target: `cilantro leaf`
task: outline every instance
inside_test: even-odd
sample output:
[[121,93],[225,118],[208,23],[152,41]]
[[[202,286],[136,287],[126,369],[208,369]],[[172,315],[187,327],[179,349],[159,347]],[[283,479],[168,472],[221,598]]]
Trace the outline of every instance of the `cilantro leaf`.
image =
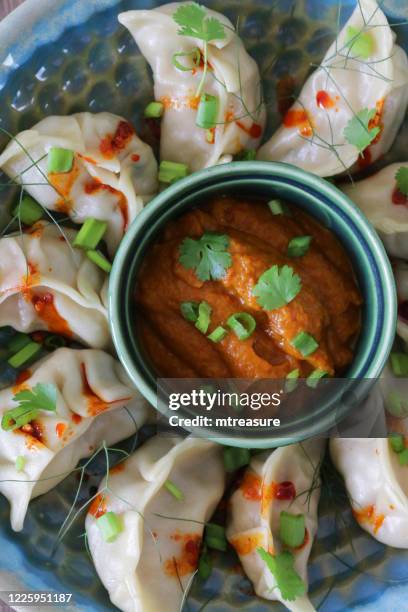
[[400,192],[405,195],[408,196],[408,167],[405,167],[401,166],[398,170],[395,176],[395,178],[397,182],[397,187]]
[[229,240],[228,236],[215,233],[216,232],[205,232],[199,239],[185,238],[181,244],[179,262],[187,269],[194,269],[197,277],[202,281],[213,280],[218,280],[224,277],[227,269],[232,265],[232,259],[230,254],[227,250],[229,245]]
[[289,601],[293,601],[298,597],[305,595],[306,591],[306,585],[294,568],[294,555],[287,550],[275,556],[269,553],[264,548],[257,548],[257,552],[261,558],[266,564],[269,570],[275,579],[277,587],[280,591],[283,600]]
[[348,143],[356,147],[361,154],[372,142],[380,132],[380,127],[376,126],[370,127],[370,123],[374,118],[376,114],[376,109],[370,109],[365,108],[355,115],[348,123],[344,130],[344,135]]
[[263,273],[260,277],[252,292],[257,298],[258,303],[264,310],[274,310],[283,307],[292,301],[298,294],[302,287],[301,279],[290,266],[285,265],[281,267],[274,265]]
[[206,8],[194,2],[187,5],[183,5],[178,8],[173,15],[173,19],[180,27],[178,34],[182,36],[190,36],[208,42],[212,40],[221,40],[226,38],[224,26],[217,18],[213,17],[208,18]]
[[20,406],[30,410],[37,410],[56,411],[56,404],[57,394],[56,387],[52,384],[45,384],[39,383],[31,390],[24,390],[16,394],[13,399],[18,402]]

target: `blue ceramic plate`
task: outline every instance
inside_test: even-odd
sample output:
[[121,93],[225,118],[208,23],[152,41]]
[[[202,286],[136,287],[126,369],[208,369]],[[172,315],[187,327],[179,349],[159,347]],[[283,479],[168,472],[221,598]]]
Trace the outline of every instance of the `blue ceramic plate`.
[[[141,120],[141,111],[152,98],[152,85],[146,64],[128,33],[118,25],[116,16],[121,11],[137,8],[151,8],[162,3],[155,0],[28,0],[0,26],[0,85],[1,91],[0,126],[15,134],[49,114],[67,114],[78,111],[109,111],[123,115],[134,122],[141,136],[153,143],[153,137]],[[342,499],[323,499],[320,511],[319,534],[313,550],[310,566],[310,594],[314,605],[324,612],[356,609],[398,611],[406,610],[408,598],[408,553],[385,547],[364,534],[353,520]],[[0,498],[0,589],[18,587],[30,590],[51,590],[74,593],[72,609],[101,611],[113,609],[86,553],[83,537],[83,516],[76,521],[66,538],[53,553],[58,530],[71,505],[78,483],[74,475],[65,480],[57,489],[32,503],[23,533],[14,534],[8,526],[8,505]],[[279,124],[279,92],[285,96],[300,88],[313,63],[318,62],[335,36],[337,0],[202,0],[203,4],[223,12],[235,23],[239,16],[240,32],[249,51],[258,62],[263,75],[269,114],[268,133]],[[236,557],[232,554],[215,557],[216,568],[207,582],[194,584],[186,609],[190,611],[227,612],[234,610],[265,612],[279,607],[256,598],[248,581],[239,570]],[[405,0],[384,0],[383,7],[393,23],[408,19],[408,6]],[[382,160],[382,164],[406,158],[408,122],[401,130],[391,152]],[[96,460],[78,501],[80,507],[105,470],[101,457]],[[399,43],[408,51],[408,25],[396,28]],[[343,0],[341,14],[343,23],[354,7],[355,0]],[[12,372],[4,370],[1,384],[10,384]],[[6,197],[4,193],[0,211],[5,211]]]

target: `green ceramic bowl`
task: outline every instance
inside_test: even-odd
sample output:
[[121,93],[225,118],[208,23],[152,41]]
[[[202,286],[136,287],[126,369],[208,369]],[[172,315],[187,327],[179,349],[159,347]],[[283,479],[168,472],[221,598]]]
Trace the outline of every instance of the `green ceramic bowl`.
[[[365,394],[381,373],[389,354],[394,338],[397,313],[395,284],[390,264],[381,242],[370,224],[357,207],[333,185],[326,181],[287,164],[262,162],[238,162],[218,166],[195,173],[169,187],[146,206],[129,229],[115,258],[109,288],[110,321],[114,341],[119,357],[132,380],[149,402],[163,412],[157,400],[157,388],[155,375],[146,359],[135,332],[133,294],[137,275],[147,249],[169,220],[216,194],[233,194],[285,199],[303,209],[336,234],[350,256],[364,301],[361,334],[355,350],[355,357],[346,375],[346,383],[350,382],[355,398]],[[346,389],[343,384],[333,391],[331,395],[298,420],[281,426],[279,438],[264,435],[255,439],[225,435],[220,442],[238,446],[263,448],[279,446],[320,434],[337,424],[356,404],[342,399],[350,396],[351,386]],[[194,432],[205,436],[210,432],[195,428]],[[355,390],[358,382],[360,391]]]

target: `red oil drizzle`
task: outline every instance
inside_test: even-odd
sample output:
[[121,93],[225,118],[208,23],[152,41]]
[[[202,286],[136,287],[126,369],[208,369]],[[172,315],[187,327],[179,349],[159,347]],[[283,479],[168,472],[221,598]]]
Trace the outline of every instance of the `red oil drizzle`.
[[107,500],[106,496],[102,494],[98,494],[95,498],[91,504],[89,508],[88,513],[95,517],[97,519],[106,514],[107,510],[107,503],[106,505]]
[[51,332],[60,334],[68,337],[72,337],[72,332],[67,322],[58,312],[54,304],[54,299],[53,295],[49,293],[43,294],[32,294],[31,301],[38,315],[47,325],[48,330]]
[[296,496],[296,491],[295,487],[293,483],[289,481],[285,481],[278,484],[276,490],[275,495],[276,499],[283,500],[293,500]]
[[250,128],[247,128],[244,124],[237,120],[236,125],[245,132],[252,138],[255,139],[259,138],[262,134],[262,128],[259,124],[253,123]]
[[328,92],[324,90],[321,90],[317,92],[316,97],[316,103],[319,108],[328,110],[329,109],[333,108],[335,106],[335,102]]
[[62,438],[67,428],[67,425],[63,423],[57,423],[56,428],[56,433],[58,438]]
[[396,186],[392,194],[392,203],[395,205],[408,205],[408,197],[397,188]]
[[136,163],[139,161],[140,161],[140,155],[137,154],[133,154],[131,157],[132,161]]
[[71,419],[73,423],[78,425],[79,424],[82,422],[82,416],[75,413],[73,413],[71,417]]
[[21,371],[18,375],[16,379],[16,386],[22,385],[25,382],[31,377],[31,371],[28,369]]
[[108,159],[113,158],[116,154],[125,149],[135,133],[133,126],[128,122],[124,121],[120,121],[114,135],[109,134],[101,141],[99,149],[103,156]]
[[127,228],[129,223],[127,200],[122,192],[108,185],[103,184],[100,180],[96,179],[92,179],[85,184],[84,188],[85,194],[92,195],[102,190],[110,193],[118,198],[117,204],[123,219],[123,227],[125,232]]
[[43,432],[40,423],[37,422],[33,420],[33,421],[24,425],[20,428],[20,431],[31,436],[33,438],[39,442],[43,442]]
[[286,114],[283,119],[283,125],[287,128],[291,128],[295,127],[298,128],[301,135],[308,137],[312,136],[313,132],[312,125],[308,115],[306,111],[302,109],[290,109]]
[[173,557],[165,561],[164,566],[164,570],[167,575],[173,577],[178,578],[191,574],[197,569],[199,559],[202,537],[198,534],[180,534],[176,533],[169,537],[175,541],[180,542],[182,549],[180,554],[177,558]]

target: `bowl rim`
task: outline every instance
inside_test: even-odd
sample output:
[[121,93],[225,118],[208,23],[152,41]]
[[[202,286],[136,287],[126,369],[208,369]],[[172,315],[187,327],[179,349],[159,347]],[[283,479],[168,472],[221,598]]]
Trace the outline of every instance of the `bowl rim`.
[[[374,282],[381,285],[383,295],[387,295],[387,307],[377,319],[381,324],[379,341],[372,346],[369,378],[375,381],[380,375],[387,361],[395,336],[397,316],[397,300],[395,282],[390,262],[379,236],[362,211],[341,191],[334,185],[322,178],[289,164],[278,162],[245,161],[228,163],[200,170],[169,186],[144,207],[133,222],[122,240],[114,260],[109,283],[109,320],[114,344],[120,360],[131,379],[141,393],[157,411],[157,393],[153,392],[140,370],[133,362],[122,327],[120,299],[124,294],[124,287],[122,271],[132,249],[132,260],[134,261],[138,248],[133,245],[149,221],[171,202],[175,205],[175,200],[187,195],[200,195],[200,190],[210,178],[219,182],[226,178],[239,180],[241,175],[250,173],[261,175],[265,178],[294,181],[307,191],[311,189],[315,195],[319,195],[320,202],[327,211],[329,201],[338,209],[341,202],[341,212],[337,215],[358,225],[369,247],[370,257],[381,271],[381,278]],[[274,447],[293,443],[317,434],[314,430],[298,437],[269,438],[265,437],[251,440],[251,444],[243,437],[235,437],[231,438],[217,437],[216,441],[225,444],[244,447],[261,448]],[[327,419],[322,430],[327,431],[336,423],[331,419]],[[168,219],[155,221],[155,227],[163,227]],[[200,435],[207,435],[204,429],[194,428],[194,432]]]

